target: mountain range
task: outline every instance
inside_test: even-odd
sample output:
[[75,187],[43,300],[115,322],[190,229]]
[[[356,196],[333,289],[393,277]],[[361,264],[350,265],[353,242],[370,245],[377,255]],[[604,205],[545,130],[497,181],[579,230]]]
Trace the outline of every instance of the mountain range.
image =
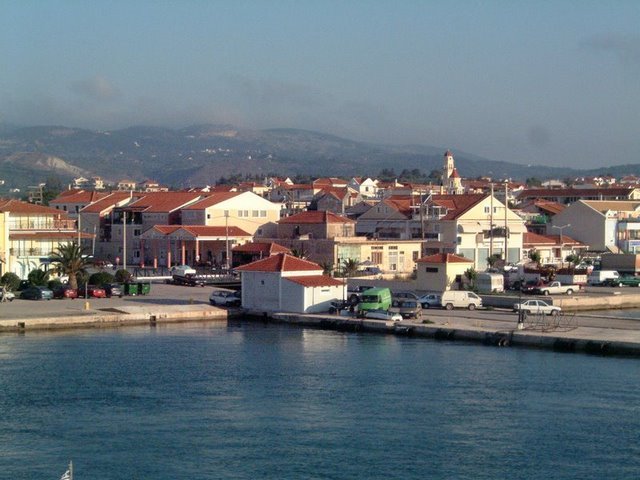
[[[426,173],[442,167],[443,154],[447,148],[423,145],[388,145],[360,142],[318,132],[293,129],[277,129],[255,130],[238,128],[231,125],[195,125],[180,129],[140,126],[108,131],[98,131],[60,126],[21,127],[3,124],[0,128],[0,178],[5,180],[5,188],[15,187],[20,188],[57,176],[65,183],[78,176],[99,176],[108,181],[117,181],[125,178],[140,181],[149,179],[177,188],[214,184],[220,177],[238,174],[293,176],[300,175],[349,177],[354,175],[375,176],[383,169],[393,169],[398,173],[405,169],[418,169]],[[452,148],[459,173],[466,178],[485,176],[523,180],[530,177],[545,178],[560,178],[606,174],[619,175],[640,173],[640,165],[622,165],[590,170],[582,170],[566,167],[530,166],[487,159]]]

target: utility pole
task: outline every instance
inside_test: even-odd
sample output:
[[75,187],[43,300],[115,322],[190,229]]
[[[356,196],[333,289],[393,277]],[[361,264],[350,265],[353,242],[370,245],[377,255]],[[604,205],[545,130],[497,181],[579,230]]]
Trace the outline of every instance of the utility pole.
[[490,185],[490,196],[491,194],[490,201],[490,240],[489,257],[493,257],[493,214],[494,204],[493,200],[494,192],[494,186],[492,182]]
[[225,235],[226,259],[225,263],[227,272],[230,270],[229,251],[229,242],[228,223],[229,211],[225,209],[224,213],[225,219]]
[[508,222],[508,180],[505,180],[505,199],[504,203],[505,207],[505,224],[504,243],[505,247],[504,260],[505,266],[508,262],[508,239],[509,235]]
[[126,234],[127,226],[126,222],[127,214],[125,210],[123,213],[123,269],[126,270],[127,268],[127,253]]

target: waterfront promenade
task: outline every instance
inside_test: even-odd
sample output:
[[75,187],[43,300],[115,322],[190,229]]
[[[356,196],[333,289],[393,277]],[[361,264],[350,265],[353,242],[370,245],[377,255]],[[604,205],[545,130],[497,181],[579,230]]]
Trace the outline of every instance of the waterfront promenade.
[[[640,319],[625,317],[622,310],[612,310],[595,314],[587,312],[568,313],[560,318],[544,317],[528,318],[524,330],[517,329],[517,315],[506,309],[476,310],[477,311],[427,309],[418,321],[405,321],[398,323],[352,318],[326,314],[304,315],[282,313],[269,315],[270,320],[315,327],[384,332],[392,334],[411,334],[442,339],[477,341],[504,346],[524,345],[578,351],[592,349],[615,353],[640,354]],[[203,320],[226,321],[231,316],[243,318],[249,313],[262,318],[262,312],[244,312],[238,309],[229,310],[210,306],[208,300],[211,288],[177,286],[153,283],[150,295],[107,299],[33,301],[17,300],[0,304],[0,332],[10,332],[46,329],[86,327],[118,327],[133,325]]]

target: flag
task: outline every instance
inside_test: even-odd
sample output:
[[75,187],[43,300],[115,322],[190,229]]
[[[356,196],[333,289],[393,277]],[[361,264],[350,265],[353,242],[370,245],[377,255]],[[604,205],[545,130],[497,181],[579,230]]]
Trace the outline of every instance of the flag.
[[60,479],[61,480],[71,480],[71,475],[69,470],[67,470],[62,476]]

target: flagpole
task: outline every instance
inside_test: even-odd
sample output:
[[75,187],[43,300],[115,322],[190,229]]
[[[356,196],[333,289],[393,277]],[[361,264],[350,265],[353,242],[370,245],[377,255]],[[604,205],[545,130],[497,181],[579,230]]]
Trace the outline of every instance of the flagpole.
[[69,463],[70,480],[73,480],[73,465],[71,459]]

